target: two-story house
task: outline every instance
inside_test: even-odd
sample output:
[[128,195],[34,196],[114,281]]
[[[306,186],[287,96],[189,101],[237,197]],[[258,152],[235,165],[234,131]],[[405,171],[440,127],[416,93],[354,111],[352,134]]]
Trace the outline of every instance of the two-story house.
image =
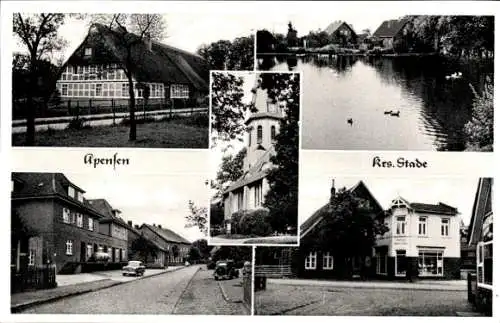
[[165,264],[172,266],[182,265],[188,256],[191,244],[188,240],[171,230],[155,224],[152,225],[148,224],[142,224],[139,228],[139,230],[146,238],[155,242],[165,250]]
[[458,209],[443,203],[434,204],[416,203],[411,203],[401,197],[397,197],[391,203],[390,209],[386,212],[385,223],[389,230],[382,236],[378,237],[375,248],[375,263],[377,275],[393,278],[412,276],[413,277],[460,279],[460,222]]
[[[127,50],[124,39],[131,43],[137,35],[130,33],[124,35],[122,31],[114,30],[99,24],[94,24],[89,30],[88,35],[63,66],[60,76],[57,82],[57,87],[63,103],[70,102],[81,107],[90,105],[97,106],[105,104],[127,105],[129,96],[129,82],[124,70],[127,54]],[[134,69],[130,71],[133,75],[133,88],[136,99],[141,100],[144,96],[144,86],[149,87],[149,103],[161,104],[175,100],[203,100],[208,93],[209,68],[204,59],[196,55],[152,40],[146,36],[143,41],[134,43],[131,57]]]
[[47,264],[55,264],[58,273],[64,272],[71,273],[81,271],[81,265],[93,260],[94,253],[101,247],[112,247],[115,240],[110,236],[99,232],[99,222],[104,216],[94,208],[84,197],[85,191],[72,182],[63,173],[12,173],[11,209],[13,222],[12,232],[24,232],[19,241],[13,241],[12,260],[11,264],[19,270],[26,266],[38,267]]
[[284,116],[284,107],[283,103],[275,103],[268,97],[267,90],[261,88],[261,79],[257,77],[256,85],[252,88],[252,104],[255,108],[255,111],[249,114],[245,122],[247,129],[248,135],[246,139],[246,155],[243,162],[243,175],[223,192],[224,214],[225,227],[227,232],[231,234],[231,221],[232,217],[236,212],[257,210],[263,208],[264,198],[270,188],[266,177],[269,171],[273,166],[271,158],[275,153],[274,146],[277,134],[279,133],[280,121]]
[[128,251],[128,236],[127,225],[123,219],[119,215],[121,211],[112,207],[105,199],[93,199],[88,201],[91,206],[102,214],[104,215],[99,221],[99,232],[111,237],[111,245],[108,246],[104,245],[98,245],[95,251],[108,253],[109,259],[113,262],[123,262],[128,260],[127,249]]

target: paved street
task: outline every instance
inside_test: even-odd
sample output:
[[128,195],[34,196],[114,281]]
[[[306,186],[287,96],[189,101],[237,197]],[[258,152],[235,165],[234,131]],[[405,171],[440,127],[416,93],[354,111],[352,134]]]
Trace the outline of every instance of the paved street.
[[401,316],[456,316],[465,313],[472,312],[472,307],[467,303],[467,291],[424,290],[392,289],[359,288],[297,285],[288,285],[268,283],[267,290],[255,292],[255,314],[260,315],[335,315],[348,316],[352,315],[373,316],[388,316],[392,315]]
[[93,292],[87,293],[82,295],[65,298],[58,301],[29,308],[21,313],[41,313],[64,314],[169,314],[173,312],[175,306],[181,295],[200,266],[191,266],[179,270],[152,277],[145,278]]
[[181,297],[175,309],[174,314],[186,314],[190,315],[203,314],[208,315],[212,314],[217,315],[248,315],[242,301],[243,293],[241,285],[241,277],[238,279],[228,280],[220,282],[225,291],[225,294],[228,299],[224,299],[223,292],[220,287],[219,282],[214,280],[213,274],[213,270],[208,270],[203,266],[202,269],[196,274],[188,287]]

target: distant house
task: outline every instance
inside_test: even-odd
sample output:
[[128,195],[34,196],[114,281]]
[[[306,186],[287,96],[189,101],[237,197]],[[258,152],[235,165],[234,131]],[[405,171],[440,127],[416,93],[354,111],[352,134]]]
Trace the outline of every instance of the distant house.
[[493,178],[480,178],[476,192],[468,233],[468,243],[469,247],[476,247],[476,273],[477,277],[474,303],[480,308],[491,313],[492,307],[493,271],[493,222],[492,195]]
[[266,178],[269,171],[273,165],[270,158],[276,153],[274,147],[276,140],[276,135],[279,133],[280,121],[284,116],[284,107],[278,103],[273,103],[268,97],[267,90],[262,89],[260,85],[262,80],[258,79],[253,89],[253,94],[252,103],[255,107],[256,111],[250,114],[245,121],[248,130],[247,145],[247,151],[243,163],[243,168],[244,174],[228,188],[223,193],[224,215],[225,228],[228,233],[232,232],[231,224],[233,215],[239,212],[252,212],[260,209],[264,209],[264,198],[270,188]]
[[[404,18],[402,19],[386,20],[379,26],[373,34],[373,38],[378,40],[381,46],[388,49],[395,49],[395,44],[399,41],[404,41],[404,36],[406,35],[407,31],[406,27],[411,20]],[[406,48],[408,46],[406,44],[402,44],[402,47]]]
[[348,44],[357,44],[357,35],[352,26],[343,21],[335,21],[326,27],[325,31],[330,37],[332,43],[337,44],[344,46]]
[[84,196],[85,191],[72,182],[62,173],[12,173],[12,185],[11,200],[13,223],[12,232],[21,232],[13,237],[11,265],[19,271],[29,267],[35,268],[47,264],[55,264],[58,272],[72,273],[79,272],[85,264],[96,261],[95,254],[100,251],[113,253],[111,261],[118,263],[126,260],[126,240],[121,236],[101,232],[99,221],[105,218],[104,214],[94,208]]
[[430,278],[460,279],[460,221],[457,208],[441,203],[436,204],[418,203],[411,203],[401,197],[397,197],[391,203],[390,209],[386,213],[385,222],[389,229],[383,236],[378,237],[375,248],[375,258],[376,274],[390,278],[407,277],[407,275]]
[[[93,104],[103,101],[109,103],[112,99],[115,104],[127,104],[129,96],[129,84],[123,69],[126,56],[126,50],[119,40],[123,38],[122,33],[99,24],[94,24],[90,29],[88,35],[63,66],[62,71],[57,82],[57,88],[63,102],[69,101],[76,102],[81,106]],[[204,59],[194,54],[157,42],[145,37],[143,42],[137,43],[132,49],[132,59],[136,68],[133,77],[133,86],[137,100],[142,100],[144,96],[144,89],[143,85],[149,88],[149,102],[161,104],[174,99],[191,100],[202,100],[208,93],[209,68]],[[126,37],[139,37],[133,34],[128,33]]]
[[169,229],[162,227],[162,225],[151,224],[143,224],[139,227],[139,231],[144,234],[145,237],[155,242],[164,249],[166,250],[166,255],[165,264],[171,266],[182,265],[189,254],[189,250],[192,244],[191,242]]
[[132,221],[127,221],[128,241],[128,254],[130,260],[142,260],[147,268],[165,268],[168,264],[166,263],[167,257],[167,249],[163,247],[156,241],[147,237],[140,229],[139,225],[133,225]]

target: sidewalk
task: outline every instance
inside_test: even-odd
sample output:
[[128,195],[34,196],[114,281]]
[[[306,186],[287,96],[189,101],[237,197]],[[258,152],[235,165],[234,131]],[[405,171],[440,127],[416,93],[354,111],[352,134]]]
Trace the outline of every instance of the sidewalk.
[[58,288],[16,293],[11,295],[11,312],[15,313],[26,308],[37,305],[57,300],[63,298],[82,294],[95,291],[144,278],[155,276],[174,271],[184,268],[184,266],[179,266],[175,267],[169,267],[166,269],[146,269],[145,275],[141,277],[123,277],[120,270],[69,275],[57,275]]
[[240,270],[239,278],[228,280],[217,281],[220,288],[225,301],[232,303],[243,303],[243,281],[242,270]]
[[298,286],[302,285],[324,287],[362,288],[373,289],[393,289],[416,290],[422,290],[457,291],[467,291],[467,281],[463,280],[454,280],[446,281],[442,280],[438,281],[430,280],[420,280],[412,283],[408,282],[394,281],[333,281],[322,280],[301,279],[268,279],[268,284],[287,285]]

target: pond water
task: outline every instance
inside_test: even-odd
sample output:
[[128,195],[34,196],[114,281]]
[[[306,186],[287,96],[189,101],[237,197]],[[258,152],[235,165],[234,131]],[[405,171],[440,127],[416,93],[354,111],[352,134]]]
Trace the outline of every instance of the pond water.
[[[258,58],[259,69],[264,70],[303,71],[302,122],[302,149],[354,150],[422,150],[461,151],[465,149],[464,125],[470,119],[473,94],[470,85],[481,90],[487,75],[493,76],[493,62],[464,64],[438,57],[397,57],[385,58],[317,55],[298,57],[277,57],[267,56]],[[462,77],[448,80],[446,76],[461,71]]]

